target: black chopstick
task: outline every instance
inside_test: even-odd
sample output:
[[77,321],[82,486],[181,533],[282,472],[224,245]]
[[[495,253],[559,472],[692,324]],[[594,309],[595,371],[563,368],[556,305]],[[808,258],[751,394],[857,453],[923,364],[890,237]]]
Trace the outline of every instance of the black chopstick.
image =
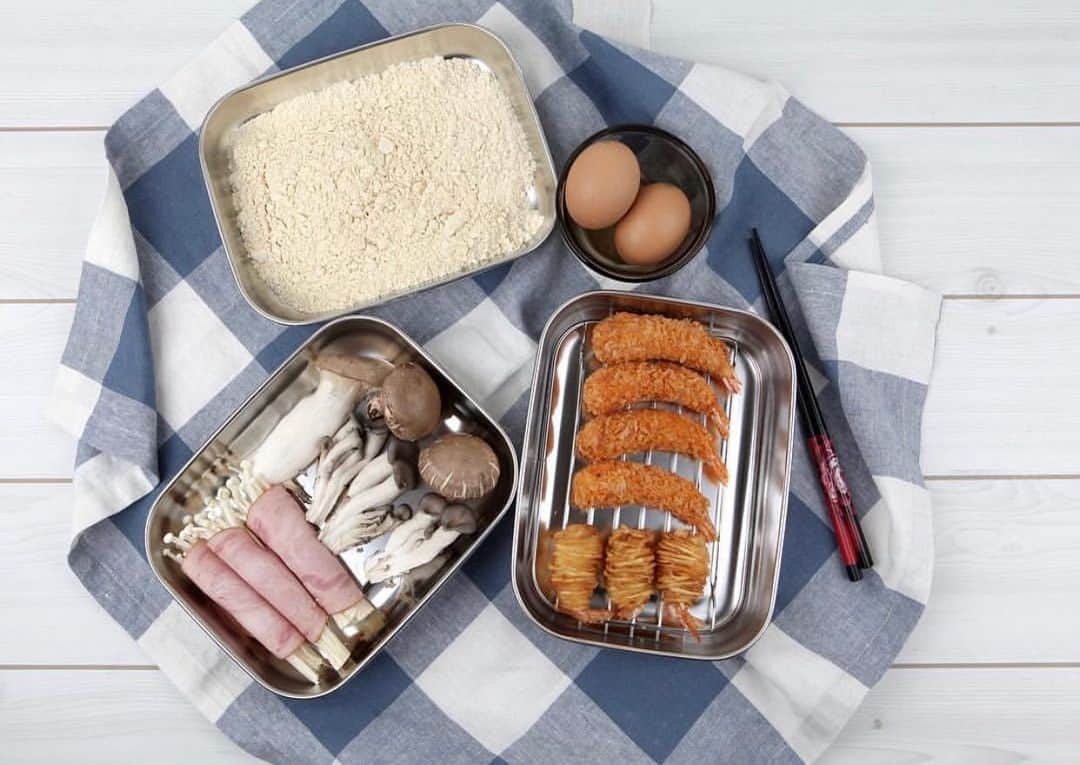
[[808,444],[817,465],[842,561],[852,582],[861,579],[861,569],[873,567],[873,561],[869,546],[862,529],[818,401],[807,371],[805,360],[795,335],[757,229],[753,228],[750,245],[766,303],[778,327],[790,346],[795,360],[798,392],[797,404],[808,434]]

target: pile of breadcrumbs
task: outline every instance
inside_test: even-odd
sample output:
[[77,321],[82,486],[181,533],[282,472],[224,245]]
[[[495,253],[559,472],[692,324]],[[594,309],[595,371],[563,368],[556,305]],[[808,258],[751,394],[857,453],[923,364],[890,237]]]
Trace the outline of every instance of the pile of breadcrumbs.
[[383,72],[290,99],[239,127],[231,138],[231,178],[239,225],[253,268],[285,304],[301,312],[314,313],[347,308],[432,283],[494,261],[521,248],[538,230],[543,218],[528,201],[536,167],[510,103],[492,74],[469,60],[432,58],[392,66]]

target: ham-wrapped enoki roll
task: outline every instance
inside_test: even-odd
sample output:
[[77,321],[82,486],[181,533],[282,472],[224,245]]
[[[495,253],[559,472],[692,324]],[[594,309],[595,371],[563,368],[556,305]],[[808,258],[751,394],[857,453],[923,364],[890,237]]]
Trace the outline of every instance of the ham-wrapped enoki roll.
[[244,526],[244,504],[233,494],[234,489],[222,487],[198,514],[184,517],[185,527],[177,534],[167,534],[164,540],[166,544],[174,544],[183,551],[199,540],[206,540],[213,552],[302,633],[338,671],[348,660],[351,654],[329,625],[329,616],[314,600],[283,562],[272,552],[259,544]]
[[370,603],[341,561],[318,539],[316,529],[306,521],[304,511],[293,495],[280,485],[274,485],[259,494],[247,510],[247,525],[263,543],[273,551],[296,576],[321,607],[331,614],[338,625],[347,635],[369,638],[382,627],[385,621],[380,612]]
[[350,659],[349,651],[330,628],[328,613],[320,607],[280,559],[273,553],[258,543],[247,529],[236,527],[220,531],[208,540],[209,547],[231,568],[303,634],[329,661],[336,671]]
[[321,657],[306,643],[303,635],[211,550],[205,541],[200,540],[186,550],[181,561],[182,570],[203,592],[228,613],[254,638],[275,656],[286,661],[312,683],[319,682],[319,669],[323,664]]

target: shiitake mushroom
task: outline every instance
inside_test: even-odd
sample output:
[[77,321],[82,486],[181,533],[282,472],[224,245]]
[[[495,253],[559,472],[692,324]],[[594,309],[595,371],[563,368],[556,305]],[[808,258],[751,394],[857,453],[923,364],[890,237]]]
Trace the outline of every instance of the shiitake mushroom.
[[386,377],[379,386],[366,393],[357,407],[356,414],[365,427],[376,429],[386,427],[397,438],[407,441],[415,441],[430,435],[442,420],[442,402],[438,387],[424,368],[415,362],[406,362],[395,367]]
[[471,434],[451,433],[443,436],[430,445],[421,450],[418,462],[421,478],[436,492],[449,500],[477,499],[484,496],[494,488],[499,478],[500,470],[498,459],[493,449],[482,439]]

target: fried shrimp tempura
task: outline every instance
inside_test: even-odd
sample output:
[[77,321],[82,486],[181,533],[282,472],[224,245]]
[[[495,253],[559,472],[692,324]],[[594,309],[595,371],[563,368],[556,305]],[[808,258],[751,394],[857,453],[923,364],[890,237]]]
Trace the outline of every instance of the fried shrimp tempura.
[[591,464],[580,470],[572,478],[571,501],[575,508],[583,509],[629,505],[642,505],[670,512],[678,519],[694,527],[709,541],[716,539],[716,531],[708,514],[709,503],[705,496],[687,479],[659,467],[631,462],[615,461],[604,461]]
[[623,619],[632,619],[649,600],[653,591],[655,565],[654,550],[656,542],[656,533],[649,530],[621,527],[612,532],[608,540],[604,570],[604,583],[616,616]]
[[696,640],[700,640],[698,632],[701,622],[690,613],[690,606],[702,597],[710,570],[709,555],[703,536],[683,531],[662,534],[656,548],[656,578],[657,588],[664,597],[665,609],[670,609]]
[[553,534],[553,548],[550,565],[550,580],[558,598],[557,610],[587,623],[601,622],[611,618],[611,613],[603,609],[594,609],[590,607],[593,592],[599,583],[603,565],[605,545],[603,535],[594,527],[583,524],[572,524]]
[[722,436],[727,437],[729,429],[729,419],[708,382],[700,374],[672,362],[647,361],[621,363],[602,367],[588,376],[584,382],[583,402],[587,413],[592,416],[616,413],[633,404],[645,401],[658,401],[676,404],[708,416],[710,424]]
[[576,441],[578,453],[584,460],[592,462],[614,459],[622,455],[653,450],[681,454],[702,461],[711,480],[727,483],[728,475],[726,467],[718,453],[715,440],[703,426],[684,416],[667,410],[642,409],[601,416],[587,422],[578,433]]
[[742,387],[729,361],[730,350],[726,343],[711,336],[701,323],[687,319],[676,319],[658,315],[624,313],[620,312],[598,323],[593,330],[592,346],[596,359],[604,364],[651,360],[663,360],[675,362],[711,375],[715,381],[732,393],[737,393]]

